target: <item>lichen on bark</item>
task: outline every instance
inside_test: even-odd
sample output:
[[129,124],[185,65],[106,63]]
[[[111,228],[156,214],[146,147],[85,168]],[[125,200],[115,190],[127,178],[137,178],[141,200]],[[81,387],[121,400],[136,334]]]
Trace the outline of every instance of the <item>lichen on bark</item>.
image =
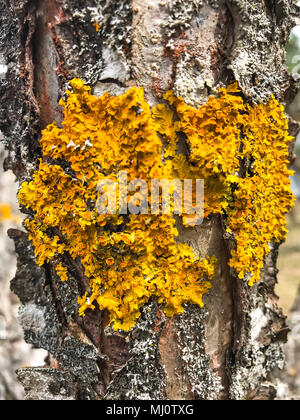
[[[283,104],[289,103],[296,93],[296,83],[284,67],[284,47],[299,10],[292,0],[262,2],[258,0],[148,1],[133,0],[129,2],[53,0],[46,2],[1,0],[0,48],[8,65],[7,79],[0,85],[0,128],[5,135],[5,144],[10,154],[5,167],[14,171],[20,182],[29,179],[41,155],[39,144],[41,129],[61,116],[54,104],[63,93],[70,78],[80,77],[100,91],[118,92],[133,85],[144,87],[148,103],[155,105],[161,102],[161,95],[171,88],[191,106],[203,105],[210,94],[216,94],[219,87],[228,85],[233,80],[238,80],[247,101],[251,103],[263,102],[273,94]],[[287,330],[284,316],[277,306],[274,288],[276,281],[276,246],[267,260],[259,284],[251,289],[226,268],[233,240],[225,232],[222,216],[215,216],[193,231],[181,229],[181,239],[192,245],[199,255],[216,254],[220,262],[214,289],[205,302],[208,316],[204,319],[194,307],[186,307],[186,318],[195,331],[184,327],[182,318],[175,321],[157,317],[158,308],[155,302],[146,307],[140,321],[131,334],[107,331],[108,317],[106,313],[91,313],[83,320],[79,319],[72,299],[86,287],[86,281],[79,263],[68,263],[72,275],[69,284],[61,284],[50,264],[41,269],[35,265],[33,253],[25,233],[13,231],[9,235],[14,238],[19,259],[18,270],[12,287],[22,299],[21,319],[25,327],[27,340],[51,352],[47,369],[20,369],[19,376],[29,399],[51,399],[152,398],[198,398],[273,399],[277,391],[269,382],[271,372],[275,366],[282,367],[282,343],[286,340]],[[195,367],[185,366],[185,360],[195,360]],[[173,355],[169,355],[169,347],[176,350]],[[100,26],[99,32],[94,25],[95,19]],[[194,344],[188,339],[194,334]],[[192,10],[188,17],[184,10]],[[180,388],[175,381],[179,376]]]

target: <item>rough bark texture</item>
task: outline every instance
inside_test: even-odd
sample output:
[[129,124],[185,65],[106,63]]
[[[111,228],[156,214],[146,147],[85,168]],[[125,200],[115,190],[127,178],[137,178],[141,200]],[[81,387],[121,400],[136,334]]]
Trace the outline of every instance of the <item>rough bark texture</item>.
[[[131,85],[143,86],[149,103],[155,106],[161,99],[161,94],[171,88],[193,106],[200,105],[221,86],[237,79],[248,101],[261,102],[273,94],[285,105],[295,97],[297,83],[284,67],[284,47],[298,12],[293,0],[77,0],[1,0],[0,50],[4,53],[9,69],[6,81],[1,84],[0,127],[6,137],[5,144],[9,152],[5,167],[14,171],[20,181],[25,180],[36,166],[40,155],[39,141],[41,128],[63,117],[56,103],[71,78],[79,76],[94,86],[94,93],[100,95],[105,91],[118,94]],[[266,262],[260,283],[252,288],[234,277],[227,265],[231,243],[224,233],[221,217],[213,217],[198,228],[181,231],[181,239],[193,246],[197,254],[203,256],[214,253],[221,263],[211,293],[205,298],[205,310],[189,305],[182,317],[166,319],[155,301],[149,302],[136,326],[130,333],[115,333],[107,329],[107,314],[97,312],[91,313],[83,320],[78,318],[76,299],[82,289],[81,274],[76,266],[70,264],[74,275],[68,284],[61,284],[50,264],[41,269],[35,265],[33,251],[25,233],[15,230],[10,231],[10,237],[14,239],[18,256],[18,270],[11,286],[22,302],[20,317],[27,342],[46,349],[51,355],[48,369],[21,369],[18,374],[29,399],[271,399],[276,397],[277,390],[270,380],[271,371],[284,365],[283,347],[288,331],[284,315],[277,306],[275,294],[277,247]],[[100,23],[100,32],[95,31],[94,22]],[[291,123],[291,129],[296,133],[297,127]]]

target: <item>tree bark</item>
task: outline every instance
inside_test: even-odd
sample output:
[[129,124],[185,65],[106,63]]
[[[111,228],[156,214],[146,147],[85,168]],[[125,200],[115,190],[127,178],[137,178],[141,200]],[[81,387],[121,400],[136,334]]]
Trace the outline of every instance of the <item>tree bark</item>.
[[[20,182],[25,181],[36,167],[41,154],[39,143],[41,131],[50,122],[63,120],[57,100],[63,95],[69,80],[77,76],[92,85],[97,96],[104,93],[119,94],[134,85],[144,87],[146,97],[151,106],[159,103],[164,92],[171,89],[193,106],[200,106],[221,87],[237,79],[247,102],[263,102],[273,95],[283,104],[289,104],[296,95],[297,80],[287,73],[284,48],[299,11],[293,0],[84,0],[1,0],[0,49],[4,54],[8,68],[7,80],[1,84],[0,128],[5,135],[5,144],[9,154],[4,168],[13,170]],[[192,231],[181,232],[181,240],[192,245],[197,255],[215,254],[220,262],[212,291],[206,296],[204,310],[187,304],[184,315],[166,319],[155,299],[143,309],[142,316],[130,333],[106,333],[107,315],[99,312],[88,313],[85,319],[78,318],[77,298],[83,286],[77,268],[69,266],[73,274],[68,284],[61,283],[50,263],[43,268],[37,267],[32,247],[25,232],[12,229],[8,234],[15,241],[18,258],[18,269],[11,288],[19,296],[22,303],[20,318],[27,342],[50,352],[48,367],[19,369],[18,374],[29,399],[269,399],[276,398],[277,392],[271,373],[284,365],[283,347],[288,333],[285,316],[278,307],[274,289],[277,279],[276,261],[279,247],[275,247],[266,261],[261,280],[253,289],[235,277],[227,266],[231,244],[225,233],[221,217],[214,216]],[[291,120],[291,134],[296,135],[299,127]],[[93,22],[101,25],[98,33]]]

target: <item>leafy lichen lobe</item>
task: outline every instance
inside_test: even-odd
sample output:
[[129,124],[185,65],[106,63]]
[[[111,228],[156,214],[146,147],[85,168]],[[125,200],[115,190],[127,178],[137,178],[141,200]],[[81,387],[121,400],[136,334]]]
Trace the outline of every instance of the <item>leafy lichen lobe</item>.
[[[145,100],[143,89],[133,87],[124,94],[116,97],[106,94],[100,98],[92,95],[91,88],[78,79],[71,81],[72,91],[67,91],[67,100],[59,102],[65,109],[65,117],[61,128],[55,123],[44,129],[41,143],[44,156],[31,182],[24,182],[19,193],[19,202],[33,212],[25,222],[35,249],[38,264],[53,263],[62,281],[69,280],[66,259],[70,257],[80,263],[85,276],[89,279],[90,289],[79,300],[81,316],[98,305],[101,310],[108,310],[115,329],[129,330],[140,316],[142,308],[152,296],[157,297],[167,316],[184,313],[183,303],[191,303],[203,306],[202,296],[211,289],[217,262],[214,256],[201,260],[190,246],[179,241],[174,217],[170,215],[143,215],[99,214],[96,204],[101,194],[97,185],[107,179],[117,182],[120,171],[126,171],[130,180],[142,178],[150,185],[152,179],[205,179],[205,217],[215,214],[223,214],[229,232],[235,237],[236,243],[229,265],[235,269],[241,279],[248,275],[250,285],[259,280],[265,257],[270,252],[269,243],[274,239],[279,242],[285,238],[285,215],[294,203],[289,178],[292,172],[287,169],[288,146],[291,139],[283,107],[272,97],[268,103],[255,106],[245,104],[236,84],[220,90],[219,98],[211,97],[207,103],[198,109],[186,105],[183,99],[175,97],[171,91],[165,94],[166,103],[151,109]],[[184,135],[189,154],[179,153],[179,143]],[[186,225],[186,217],[182,214],[181,221]]]

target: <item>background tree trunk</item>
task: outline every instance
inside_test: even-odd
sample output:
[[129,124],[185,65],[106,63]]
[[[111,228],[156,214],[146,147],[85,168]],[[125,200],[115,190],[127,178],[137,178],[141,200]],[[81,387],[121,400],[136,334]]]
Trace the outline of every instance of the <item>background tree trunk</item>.
[[[37,0],[1,0],[0,46],[9,68],[6,81],[1,83],[0,128],[6,136],[5,144],[9,154],[4,167],[13,171],[20,181],[24,181],[36,167],[41,154],[39,144],[41,130],[49,123],[62,120],[62,113],[57,104],[71,78],[80,77],[93,86],[96,95],[106,92],[118,95],[131,85],[143,86],[149,104],[156,105],[166,90],[172,89],[188,103],[196,106],[203,105],[211,94],[217,94],[218,87],[237,79],[247,100],[260,103],[273,95],[286,105],[295,97],[297,82],[286,72],[284,48],[298,11],[293,0]],[[205,309],[187,305],[185,315],[166,319],[154,300],[148,304],[136,326],[130,333],[106,333],[107,315],[99,312],[89,313],[84,320],[79,318],[76,303],[80,288],[80,277],[75,270],[68,284],[61,283],[50,264],[41,269],[36,266],[33,251],[26,234],[18,229],[8,233],[15,242],[18,259],[18,270],[11,287],[21,300],[20,320],[28,343],[47,350],[50,354],[47,367],[19,369],[18,374],[29,399],[269,399],[276,398],[276,384],[272,379],[271,373],[284,365],[283,347],[288,331],[282,311],[277,307],[275,294],[277,247],[267,259],[261,281],[253,288],[234,277],[227,265],[231,245],[224,233],[221,217],[215,216],[193,231],[181,232],[181,239],[192,245],[198,255],[215,254],[219,260],[219,268],[211,293],[205,297]],[[291,132],[295,135],[299,127],[291,121]],[[100,29],[98,33],[92,23],[99,23]]]

